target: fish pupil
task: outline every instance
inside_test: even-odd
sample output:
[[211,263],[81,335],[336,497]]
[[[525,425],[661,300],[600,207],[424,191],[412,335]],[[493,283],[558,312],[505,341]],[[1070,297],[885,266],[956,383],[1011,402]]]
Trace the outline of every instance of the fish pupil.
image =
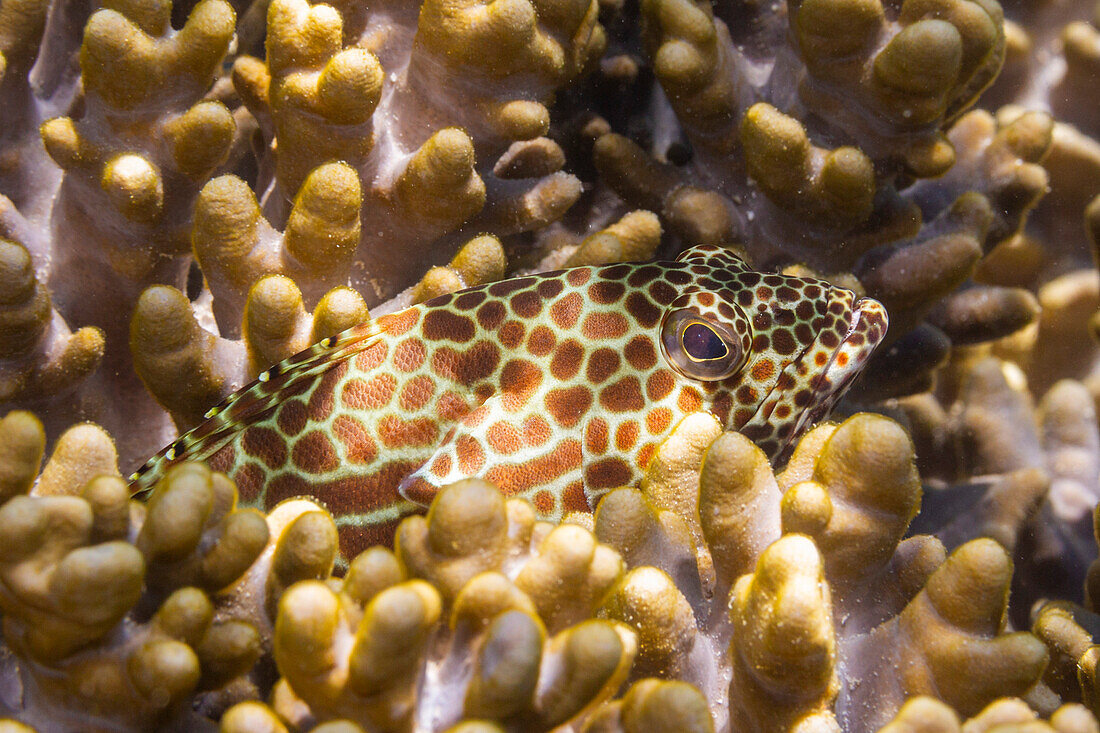
[[685,352],[693,359],[699,361],[712,360],[724,358],[728,353],[728,349],[724,342],[714,330],[704,324],[694,323],[687,326],[683,333],[682,342]]

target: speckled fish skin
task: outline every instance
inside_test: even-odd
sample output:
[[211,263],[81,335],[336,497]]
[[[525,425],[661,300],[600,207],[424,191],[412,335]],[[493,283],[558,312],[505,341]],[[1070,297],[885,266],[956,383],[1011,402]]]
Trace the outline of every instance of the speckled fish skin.
[[343,332],[276,366],[207,414],[209,419],[146,463],[132,478],[134,491],[148,490],[173,462],[201,459],[235,479],[242,503],[268,509],[286,498],[309,494],[324,503],[338,521],[344,558],[371,544],[389,541],[399,519],[428,505],[438,487],[466,477],[483,476],[508,494],[529,498],[542,516],[556,518],[571,510],[590,510],[606,491],[638,481],[660,442],[691,412],[710,411],[725,427],[748,435],[774,460],[783,460],[798,436],[829,411],[885,334],[888,319],[880,303],[815,280],[754,272],[729,250],[696,246],[672,261],[579,268],[507,280],[447,295]]

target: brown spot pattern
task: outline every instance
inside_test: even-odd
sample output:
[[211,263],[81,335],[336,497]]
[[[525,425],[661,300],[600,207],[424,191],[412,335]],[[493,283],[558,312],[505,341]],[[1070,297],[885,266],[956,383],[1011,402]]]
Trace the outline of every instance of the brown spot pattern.
[[208,464],[212,470],[223,473],[228,474],[235,464],[236,460],[236,450],[232,442],[224,446],[207,459]]
[[418,322],[420,315],[420,310],[415,308],[411,308],[404,311],[386,315],[380,317],[376,322],[380,329],[392,336],[399,336],[404,334],[411,330]]
[[349,364],[345,361],[328,370],[323,374],[308,401],[308,410],[309,418],[315,421],[322,421],[327,419],[333,411],[335,402],[334,393],[336,386],[348,370]]
[[571,270],[566,273],[566,280],[571,286],[578,287],[582,286],[588,282],[592,276],[592,272],[590,268],[580,268]]
[[424,343],[419,339],[410,337],[399,343],[394,349],[393,364],[396,369],[406,373],[415,371],[423,365],[427,355],[427,349]]
[[600,417],[596,417],[588,421],[585,430],[585,448],[591,453],[597,455],[601,455],[607,451],[609,444],[609,426],[606,420]]
[[469,317],[456,314],[446,309],[428,310],[423,320],[421,331],[425,338],[432,340],[450,340],[460,342],[466,342],[473,338],[475,331],[474,323]]
[[420,375],[411,379],[402,387],[399,397],[399,403],[402,409],[409,411],[417,410],[425,406],[433,395],[435,391],[434,381],[426,375]]
[[626,346],[624,352],[627,361],[635,370],[645,371],[653,367],[657,361],[656,352],[650,338],[646,336],[640,335],[631,339]]
[[570,483],[563,492],[562,499],[563,511],[590,511],[590,509],[587,498],[585,494],[583,481],[578,480]]
[[308,418],[306,406],[302,401],[296,399],[284,403],[279,409],[276,420],[277,427],[285,436],[296,436],[306,425]]
[[392,397],[397,386],[396,378],[388,374],[381,374],[368,380],[355,378],[345,382],[341,395],[341,402],[346,408],[368,410],[381,408],[388,404]]
[[525,277],[514,279],[501,281],[491,284],[488,289],[490,294],[497,297],[502,297],[531,286],[537,281],[532,277]]
[[667,283],[662,281],[657,281],[650,285],[648,292],[651,298],[660,305],[666,306],[672,303],[678,295],[678,291]]
[[378,456],[377,445],[362,422],[348,415],[340,415],[333,420],[332,431],[335,438],[343,445],[345,460],[351,463],[363,465],[371,464]]
[[546,484],[567,473],[580,467],[582,460],[582,451],[580,442],[573,439],[565,439],[548,454],[531,459],[521,464],[506,464],[493,466],[486,473],[486,479],[500,487],[506,495],[522,492],[534,486]]
[[452,466],[452,459],[450,455],[446,454],[441,454],[435,458],[430,467],[431,472],[438,478],[443,478],[449,474]]
[[532,319],[538,316],[542,309],[543,303],[542,297],[536,292],[531,290],[518,293],[509,300],[512,311],[518,316],[527,319]]
[[287,459],[287,450],[284,438],[277,432],[271,428],[260,426],[253,426],[244,431],[241,441],[241,447],[245,454],[258,459],[271,469],[277,469],[284,465]]
[[502,405],[506,411],[518,411],[524,407],[538,388],[542,380],[542,370],[535,364],[527,360],[519,359],[513,359],[505,364],[501,373],[500,388],[502,392]]
[[436,404],[436,413],[444,420],[449,422],[456,421],[460,419],[469,412],[469,407],[464,397],[453,391],[446,391],[439,399]]
[[606,305],[612,304],[617,302],[621,299],[625,292],[625,286],[619,282],[603,280],[595,283],[588,288],[588,295],[591,300],[596,303]]
[[528,446],[535,447],[543,445],[551,439],[552,435],[552,429],[548,422],[542,417],[538,415],[533,415],[525,420],[522,425],[524,441]]
[[367,549],[376,546],[393,547],[396,532],[401,520],[394,519],[376,524],[352,524],[340,526],[338,530],[340,556],[344,558],[354,558]]
[[423,505],[429,505],[434,498],[438,488],[422,476],[415,474],[402,482],[400,489],[402,495],[412,502]]
[[543,490],[536,493],[533,502],[537,511],[544,515],[548,515],[552,513],[554,509],[555,503],[553,496],[549,491]]
[[528,337],[527,348],[532,355],[542,357],[550,353],[554,348],[556,344],[556,338],[552,330],[542,324],[533,329]]
[[513,350],[523,341],[526,331],[525,327],[519,322],[514,320],[510,320],[502,325],[498,332],[498,338],[500,342],[506,349]]
[[551,319],[556,326],[563,330],[571,329],[577,323],[584,305],[582,296],[575,292],[569,294],[553,303],[549,310]]
[[378,341],[365,349],[354,357],[354,365],[357,371],[368,372],[377,368],[383,364],[386,358],[388,351],[388,346],[386,342],[382,341]]
[[755,363],[751,369],[751,373],[752,379],[759,382],[763,382],[768,380],[775,374],[775,365],[770,359],[762,358]]
[[732,396],[727,392],[721,392],[714,400],[712,404],[712,410],[721,425],[727,425],[732,405]]
[[574,339],[568,339],[560,344],[552,357],[550,365],[551,375],[558,381],[567,381],[573,378],[579,371],[585,350],[581,344]]
[[247,463],[235,471],[232,477],[237,488],[239,503],[254,503],[259,497],[262,489],[265,472],[257,463]]
[[662,270],[655,265],[646,265],[635,268],[628,277],[627,282],[632,288],[639,288],[643,286],[657,278],[661,275]]
[[616,351],[607,347],[596,349],[589,357],[586,369],[586,377],[591,384],[600,384],[606,381],[620,369],[620,357]]
[[[487,383],[479,384],[475,389],[475,401],[484,407],[477,408],[467,416],[467,420],[471,419],[474,415],[484,415],[489,408],[485,404],[488,400],[496,394],[496,387]],[[479,422],[482,418],[477,417]]]
[[773,334],[771,339],[773,348],[779,353],[783,355],[789,355],[795,352],[796,347],[796,343],[794,338],[788,329],[777,329]]
[[590,488],[598,490],[616,488],[628,484],[633,476],[633,470],[625,461],[617,457],[600,460],[589,465],[585,470],[585,482]]
[[583,414],[587,412],[592,403],[593,397],[591,391],[585,386],[575,386],[568,388],[559,388],[550,390],[545,397],[545,406],[553,419],[560,427],[569,428],[575,426]]
[[328,436],[319,430],[315,430],[306,433],[296,441],[291,453],[292,461],[297,469],[306,473],[326,473],[334,469],[340,464],[334,447]]
[[638,439],[640,430],[637,421],[628,421],[619,425],[616,431],[615,440],[617,449],[622,452],[627,452],[632,450]]
[[410,474],[418,468],[417,463],[405,460],[387,462],[374,471],[346,478],[307,485],[296,481],[294,474],[284,474],[269,487],[265,504],[269,507],[284,499],[304,494],[316,495],[335,516],[349,513],[370,511],[394,503],[399,499],[398,486]]
[[669,370],[661,369],[650,375],[647,380],[646,391],[647,396],[650,401],[655,402],[662,400],[671,393],[675,385],[675,378]]
[[681,389],[677,402],[679,409],[685,413],[690,413],[700,410],[702,403],[702,396],[698,389],[691,386],[684,386]]
[[484,290],[474,290],[462,294],[457,297],[454,302],[455,307],[461,310],[472,310],[480,305],[485,301],[488,296]]
[[661,310],[653,304],[650,300],[640,293],[631,293],[627,298],[624,305],[627,311],[637,322],[641,326],[645,328],[652,328],[660,321]]
[[646,417],[646,428],[649,433],[655,435],[663,433],[670,427],[673,415],[672,411],[666,407],[662,407],[651,410]]
[[595,340],[604,339],[619,338],[627,332],[629,325],[625,316],[616,312],[591,313],[584,318],[581,327],[581,332],[584,337]]
[[503,304],[498,301],[489,301],[482,306],[477,312],[476,316],[479,324],[484,330],[493,331],[502,323],[506,315],[506,310]]
[[499,454],[509,455],[522,449],[522,441],[520,431],[514,426],[504,421],[497,421],[490,426],[486,432],[486,439],[491,449]]
[[645,404],[640,382],[635,376],[628,376],[602,389],[600,393],[600,404],[612,412],[636,412],[641,410]]
[[646,470],[654,455],[659,445],[658,443],[647,443],[637,452],[636,466],[643,471]]
[[422,447],[430,445],[436,441],[438,433],[438,426],[434,420],[427,418],[418,418],[407,420],[391,415],[387,415],[378,422],[378,435],[384,445],[390,448],[407,447]]
[[553,300],[563,291],[564,287],[559,278],[548,278],[539,283],[536,289],[540,297],[547,301]]
[[460,472],[470,477],[480,471],[485,462],[485,453],[479,442],[472,437],[463,435],[456,440],[455,447]]
[[500,357],[500,348],[491,341],[480,341],[465,351],[459,352],[449,347],[440,347],[435,350],[431,358],[431,369],[441,377],[450,379],[458,384],[469,386],[490,376],[496,370]]

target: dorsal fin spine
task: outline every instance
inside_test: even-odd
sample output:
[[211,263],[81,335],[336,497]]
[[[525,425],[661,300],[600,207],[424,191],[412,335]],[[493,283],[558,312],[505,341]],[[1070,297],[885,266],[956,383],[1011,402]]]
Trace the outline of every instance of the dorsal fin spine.
[[[329,337],[263,371],[248,388],[235,391],[221,403],[207,411],[204,421],[179,437],[151,458],[129,477],[131,492],[134,496],[147,492],[163,475],[168,465],[182,459],[204,458],[220,449],[241,428],[243,415],[227,415],[240,400],[262,390],[270,398],[322,373],[333,366],[352,357],[372,345],[383,330],[372,322],[351,328],[334,337]],[[188,446],[189,439],[210,421],[220,419],[225,421],[228,416],[228,421]],[[205,449],[202,456],[188,455],[195,445],[200,445]],[[269,409],[273,404],[262,404],[260,411]],[[287,377],[286,382],[277,382],[282,377]]]

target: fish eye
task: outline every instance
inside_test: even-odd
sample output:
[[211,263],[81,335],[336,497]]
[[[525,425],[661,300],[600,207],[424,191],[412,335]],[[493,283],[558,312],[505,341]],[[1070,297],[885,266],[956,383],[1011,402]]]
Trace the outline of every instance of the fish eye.
[[696,361],[711,361],[722,359],[729,354],[729,350],[717,332],[710,326],[704,323],[695,322],[688,324],[681,334],[681,346],[688,357]]
[[678,309],[668,314],[662,326],[662,345],[665,356],[672,367],[688,378],[703,381],[719,381],[734,375],[744,365],[747,356],[744,338],[734,333],[731,328],[708,314],[701,314],[693,309]]

